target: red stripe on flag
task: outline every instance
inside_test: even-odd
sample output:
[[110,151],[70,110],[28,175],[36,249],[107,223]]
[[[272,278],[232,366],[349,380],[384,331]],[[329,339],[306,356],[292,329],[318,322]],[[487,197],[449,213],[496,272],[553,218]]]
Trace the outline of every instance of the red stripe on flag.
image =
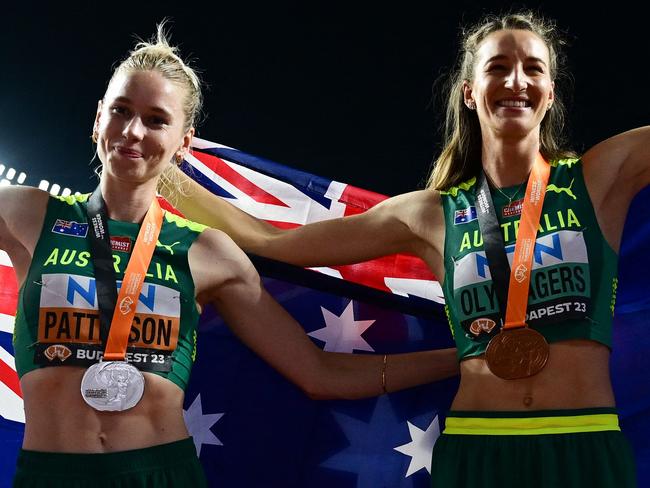
[[365,211],[388,198],[387,196],[377,193],[359,188],[348,184],[339,199],[339,202],[345,203],[346,207],[344,216],[356,215]]
[[270,204],[285,207],[290,207],[274,196],[259,187],[238,173],[231,167],[221,159],[215,156],[196,151],[193,151],[192,154],[209,168],[221,177],[251,197],[256,201],[260,203]]
[[3,383],[13,391],[17,395],[22,398],[22,393],[20,387],[19,380],[16,372],[0,358],[0,382]]
[[13,316],[15,315],[17,307],[18,293],[18,286],[16,276],[13,267],[0,265],[0,313]]

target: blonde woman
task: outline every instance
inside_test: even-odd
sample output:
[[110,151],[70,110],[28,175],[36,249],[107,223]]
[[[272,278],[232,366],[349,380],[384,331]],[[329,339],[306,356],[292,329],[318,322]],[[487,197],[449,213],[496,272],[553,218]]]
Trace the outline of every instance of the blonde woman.
[[57,198],[35,188],[13,187],[0,189],[0,247],[9,254],[21,285],[14,340],[16,364],[24,399],[26,421],[23,448],[19,454],[15,487],[199,487],[206,481],[182,417],[183,396],[196,351],[196,328],[201,304],[213,303],[239,338],[260,356],[314,398],[358,398],[417,385],[457,374],[453,350],[391,356],[388,375],[385,356],[326,353],[317,348],[293,319],[267,294],[251,262],[226,234],[161,211],[155,194],[162,174],[181,160],[190,146],[201,101],[200,83],[193,70],[183,62],[166,40],[161,26],[154,41],[140,43],[116,68],[97,109],[92,135],[102,167],[99,187],[90,195]]

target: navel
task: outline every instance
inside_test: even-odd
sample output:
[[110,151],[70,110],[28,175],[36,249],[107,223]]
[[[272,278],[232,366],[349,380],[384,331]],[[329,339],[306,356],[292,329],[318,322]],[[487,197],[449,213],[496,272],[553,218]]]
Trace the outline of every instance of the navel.
[[533,399],[532,395],[525,395],[523,399],[523,403],[525,407],[530,407],[533,403]]

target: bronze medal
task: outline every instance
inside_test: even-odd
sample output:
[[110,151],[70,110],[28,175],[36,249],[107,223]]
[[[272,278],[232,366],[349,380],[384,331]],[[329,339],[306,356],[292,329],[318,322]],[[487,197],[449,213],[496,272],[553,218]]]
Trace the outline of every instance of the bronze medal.
[[532,376],[540,372],[545,366],[549,356],[549,345],[543,336],[538,332],[528,327],[521,327],[513,329],[504,329],[497,335],[490,340],[486,350],[485,358],[491,372],[502,379],[518,379]]

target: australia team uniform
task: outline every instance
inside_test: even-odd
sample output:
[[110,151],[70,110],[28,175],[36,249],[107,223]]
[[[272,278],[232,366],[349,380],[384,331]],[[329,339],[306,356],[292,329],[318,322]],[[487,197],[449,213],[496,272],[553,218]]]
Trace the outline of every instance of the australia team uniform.
[[[50,198],[43,226],[27,277],[20,291],[14,336],[14,344],[17,372],[20,377],[33,370],[45,367],[77,366],[88,367],[101,360],[105,345],[101,334],[94,269],[87,236],[90,231],[86,213],[87,195]],[[197,326],[199,315],[195,302],[195,291],[188,261],[189,248],[205,227],[165,212],[159,237],[138,302],[129,337],[126,360],[140,370],[163,376],[183,390],[187,386],[196,351]],[[75,454],[20,451],[15,486],[71,486],[93,479],[93,486],[126,486],[136,482],[144,486],[159,486],[164,482],[171,486],[201,486],[205,482],[191,439],[145,449],[104,454]],[[119,290],[141,224],[108,220],[113,262]]]
[[[451,411],[447,417],[445,430],[435,445],[433,460],[433,486],[456,487],[564,486],[635,487],[632,452],[620,431],[615,410],[610,408],[594,408],[583,410],[512,412],[479,412]],[[548,343],[573,339],[589,339],[611,347],[612,335],[612,320],[617,284],[617,256],[602,236],[583,178],[581,160],[572,159],[551,162],[551,170],[534,250],[526,322],[545,337]],[[475,207],[476,177],[441,193],[445,218],[445,279],[443,287],[447,305],[446,311],[461,360],[484,354],[488,343],[499,331],[504,313],[500,308],[488,265]],[[503,236],[508,260],[512,262],[523,199],[511,201],[495,190],[492,197]]]

